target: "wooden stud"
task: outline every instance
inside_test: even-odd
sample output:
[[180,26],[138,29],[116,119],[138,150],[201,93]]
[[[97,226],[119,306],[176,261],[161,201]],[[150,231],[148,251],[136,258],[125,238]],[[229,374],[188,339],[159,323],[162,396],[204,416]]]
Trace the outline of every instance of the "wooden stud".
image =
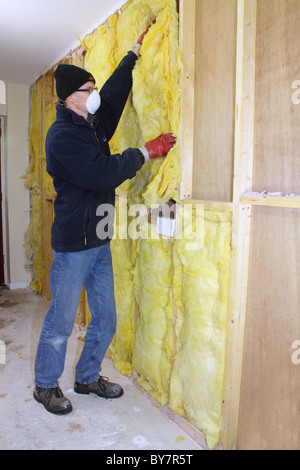
[[226,359],[222,416],[223,420],[221,442],[223,448],[228,450],[234,448],[237,442],[240,393],[246,306],[249,256],[251,214],[251,205],[240,204],[240,196],[251,187],[253,158],[254,120],[254,92],[256,16],[257,4],[256,0],[238,0],[236,71],[236,108],[235,141],[234,186],[233,202],[232,251],[229,297]]
[[278,207],[291,208],[295,208],[300,209],[300,197],[288,197],[266,196],[241,196],[240,200],[241,204],[246,204],[258,206]]
[[42,242],[42,256],[43,278],[43,288],[42,293],[49,301],[51,298],[49,278],[52,259],[51,234],[51,229],[53,218],[53,202],[46,194],[44,183],[44,174],[46,170],[45,149],[45,142],[46,136],[44,132],[45,128],[45,113],[49,102],[51,102],[53,95],[53,78],[51,72],[48,72],[40,78],[42,84],[41,103],[41,145],[40,176],[41,202],[41,220]]
[[179,189],[180,200],[192,199],[193,171],[194,139],[194,121],[195,83],[195,22],[196,0],[182,0],[180,3],[180,49],[185,52],[182,57],[184,71],[181,80],[181,87],[182,91],[181,102],[181,112],[178,141],[180,156],[182,164],[182,182]]
[[199,205],[200,204],[204,205],[204,209],[206,210],[215,211],[221,211],[219,212],[225,211],[232,212],[233,210],[233,204],[228,202],[216,201],[193,200],[192,200],[186,200],[181,202],[183,202],[183,204],[193,204],[193,206]]

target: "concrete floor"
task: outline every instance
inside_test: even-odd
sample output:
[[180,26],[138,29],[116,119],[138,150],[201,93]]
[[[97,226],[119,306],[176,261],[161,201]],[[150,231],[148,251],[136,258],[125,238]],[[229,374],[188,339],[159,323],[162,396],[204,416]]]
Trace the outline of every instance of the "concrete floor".
[[60,385],[64,393],[72,402],[74,411],[64,416],[57,416],[49,413],[33,399],[33,371],[35,354],[43,319],[49,305],[47,300],[27,289],[14,291],[0,289],[0,340],[5,341],[5,364],[0,364],[0,411],[1,421],[0,450],[155,450],[174,450],[179,452],[201,450],[200,446],[185,433],[182,428],[166,417],[130,379],[119,374],[112,366],[110,361],[104,360],[102,374],[121,384],[125,391],[124,396],[116,400],[104,400],[94,395],[82,396],[73,392],[74,367],[78,359],[83,343],[77,339],[75,328],[69,342],[65,369],[60,381]]

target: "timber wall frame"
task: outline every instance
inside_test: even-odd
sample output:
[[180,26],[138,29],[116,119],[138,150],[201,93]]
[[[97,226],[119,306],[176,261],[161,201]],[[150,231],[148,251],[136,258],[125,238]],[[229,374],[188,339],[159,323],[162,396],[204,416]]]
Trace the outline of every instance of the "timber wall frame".
[[[292,82],[300,77],[293,59],[297,58],[297,31],[300,26],[300,4],[291,0],[195,0],[180,0],[180,41],[183,54],[182,99],[179,143],[183,172],[183,181],[180,188],[180,198],[185,201],[205,204],[206,209],[219,211],[228,210],[232,212],[232,252],[230,282],[221,445],[223,449],[300,449],[300,399],[300,372],[290,359],[292,335],[286,331],[294,329],[294,341],[300,337],[298,282],[300,266],[295,261],[290,270],[288,264],[298,254],[300,198],[260,195],[263,190],[299,194],[300,165],[295,152],[300,143],[296,135],[300,122],[300,109],[291,104]],[[284,300],[279,306],[274,305],[285,276],[290,280],[286,282],[288,292],[281,291],[281,296],[292,295],[291,320],[283,320],[287,312],[283,310]],[[270,276],[269,285],[259,274],[266,262],[281,270],[277,251],[282,252],[281,263],[285,264],[281,277]],[[262,88],[270,77],[269,103]],[[227,109],[228,129],[224,129],[221,113]],[[281,158],[279,147],[289,148],[286,158]],[[276,123],[283,113],[282,124],[287,130],[279,129]],[[218,75],[222,75],[224,87],[220,94]],[[270,120],[263,121],[263,111],[270,114]],[[277,345],[276,365],[271,361]],[[263,231],[267,227],[266,242],[262,243]],[[288,223],[291,228],[284,231],[280,226]],[[233,42],[231,26],[235,24]],[[279,78],[278,90],[273,84]],[[278,175],[281,171],[289,176]],[[288,393],[280,395],[287,388]],[[267,289],[270,295],[266,298]]]

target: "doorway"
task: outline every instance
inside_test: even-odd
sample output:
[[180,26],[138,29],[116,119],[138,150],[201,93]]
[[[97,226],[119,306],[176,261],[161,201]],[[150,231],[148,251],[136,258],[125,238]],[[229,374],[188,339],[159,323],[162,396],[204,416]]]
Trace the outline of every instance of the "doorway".
[[4,119],[0,118],[0,287],[4,286],[5,284],[4,263],[4,258],[3,237],[3,212],[2,207],[3,203],[2,188],[2,164],[3,132],[3,120]]

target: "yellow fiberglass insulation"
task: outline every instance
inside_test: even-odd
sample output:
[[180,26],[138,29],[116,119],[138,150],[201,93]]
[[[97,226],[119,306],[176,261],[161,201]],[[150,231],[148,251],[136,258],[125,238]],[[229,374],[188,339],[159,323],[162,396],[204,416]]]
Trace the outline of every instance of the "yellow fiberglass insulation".
[[29,143],[30,163],[24,176],[25,180],[25,187],[30,189],[31,209],[31,216],[29,225],[25,235],[25,254],[28,260],[32,261],[33,279],[31,284],[31,288],[38,293],[42,293],[43,279],[42,254],[41,209],[40,211],[41,203],[41,135],[42,131],[41,120],[41,81],[38,81],[33,89],[31,97],[30,133],[29,138]]
[[[140,57],[133,72],[133,88],[117,130],[110,144],[112,152],[121,152],[130,147],[138,147],[162,134],[172,132],[177,137],[179,122],[179,108],[180,96],[179,77],[181,70],[181,59],[178,41],[178,16],[175,0],[130,0],[122,9],[122,14],[117,13],[111,16],[105,24],[99,27],[97,31],[83,40],[83,44],[87,52],[85,63],[85,68],[93,73],[100,88],[117,64],[137,40],[140,35],[150,26],[149,32],[145,37]],[[149,207],[152,204],[168,202],[170,198],[178,199],[176,188],[181,180],[181,168],[177,144],[169,153],[167,158],[146,163],[133,180],[127,182],[118,190],[118,194],[127,195],[130,203],[143,203]],[[155,19],[156,23],[152,24]]]
[[[111,249],[113,264],[115,291],[115,297],[118,320],[116,333],[109,349],[109,356],[113,359],[115,367],[125,375],[131,376],[133,371],[132,359],[135,337],[135,304],[133,280],[132,270],[136,261],[135,246],[135,241],[125,237],[121,239],[114,238],[111,242]],[[119,236],[125,225],[125,232],[127,225],[127,219],[125,221],[124,214],[127,218],[127,202],[121,199],[116,202],[116,220],[115,225]]]
[[36,83],[31,96],[31,104],[30,127],[29,143],[30,163],[24,176],[25,180],[25,187],[30,189],[31,212],[31,216],[29,225],[25,235],[25,254],[27,259],[31,260],[33,273],[33,280],[31,284],[31,288],[38,293],[42,293],[44,280],[44,271],[42,255],[42,232],[41,227],[42,185],[45,192],[45,196],[49,197],[53,196],[54,191],[52,179],[45,170],[46,164],[45,148],[41,144],[45,137],[49,128],[54,120],[54,108],[53,104],[48,105],[45,109],[42,126],[42,118],[41,114],[42,104],[42,87],[43,78],[40,78]]
[[174,270],[174,295],[178,310],[176,322],[177,352],[171,377],[170,396],[170,407],[197,427],[203,431],[206,436],[208,445],[212,448],[219,442],[221,423],[221,407],[222,403],[225,355],[229,273],[230,265],[231,214],[226,212],[215,212],[205,211],[204,222],[204,243],[202,248],[198,250],[188,250],[186,244],[190,241],[184,239],[175,241],[173,254]]
[[173,246],[172,241],[162,240],[139,239],[137,243],[137,261],[133,271],[135,296],[139,311],[139,321],[137,327],[133,356],[133,366],[139,375],[138,383],[162,405],[167,405],[169,401],[169,394],[172,359],[174,353],[173,314],[173,294],[172,290],[173,278],[172,250]]
[[[179,76],[181,69],[181,58],[178,43],[178,18],[175,2],[149,2],[153,11],[156,15],[156,22],[150,29],[143,42],[142,56],[133,73],[133,101],[138,117],[139,125],[141,130],[143,143],[153,139],[163,133],[171,132],[176,136],[178,135],[180,91],[179,84]],[[178,199],[176,189],[181,180],[181,167],[177,144],[163,161],[146,162],[144,173],[139,171],[134,185],[129,195],[134,202],[141,202],[147,206],[168,202],[171,198]]]
[[[46,159],[45,148],[43,148],[42,161],[43,159],[44,166],[42,174],[43,182],[43,186],[45,191],[46,197],[50,198],[54,196],[55,191],[52,178],[47,172],[46,169]],[[54,122],[56,113],[55,106],[51,103],[45,108],[44,121],[44,131],[43,135],[46,136],[49,129],[53,122]]]

